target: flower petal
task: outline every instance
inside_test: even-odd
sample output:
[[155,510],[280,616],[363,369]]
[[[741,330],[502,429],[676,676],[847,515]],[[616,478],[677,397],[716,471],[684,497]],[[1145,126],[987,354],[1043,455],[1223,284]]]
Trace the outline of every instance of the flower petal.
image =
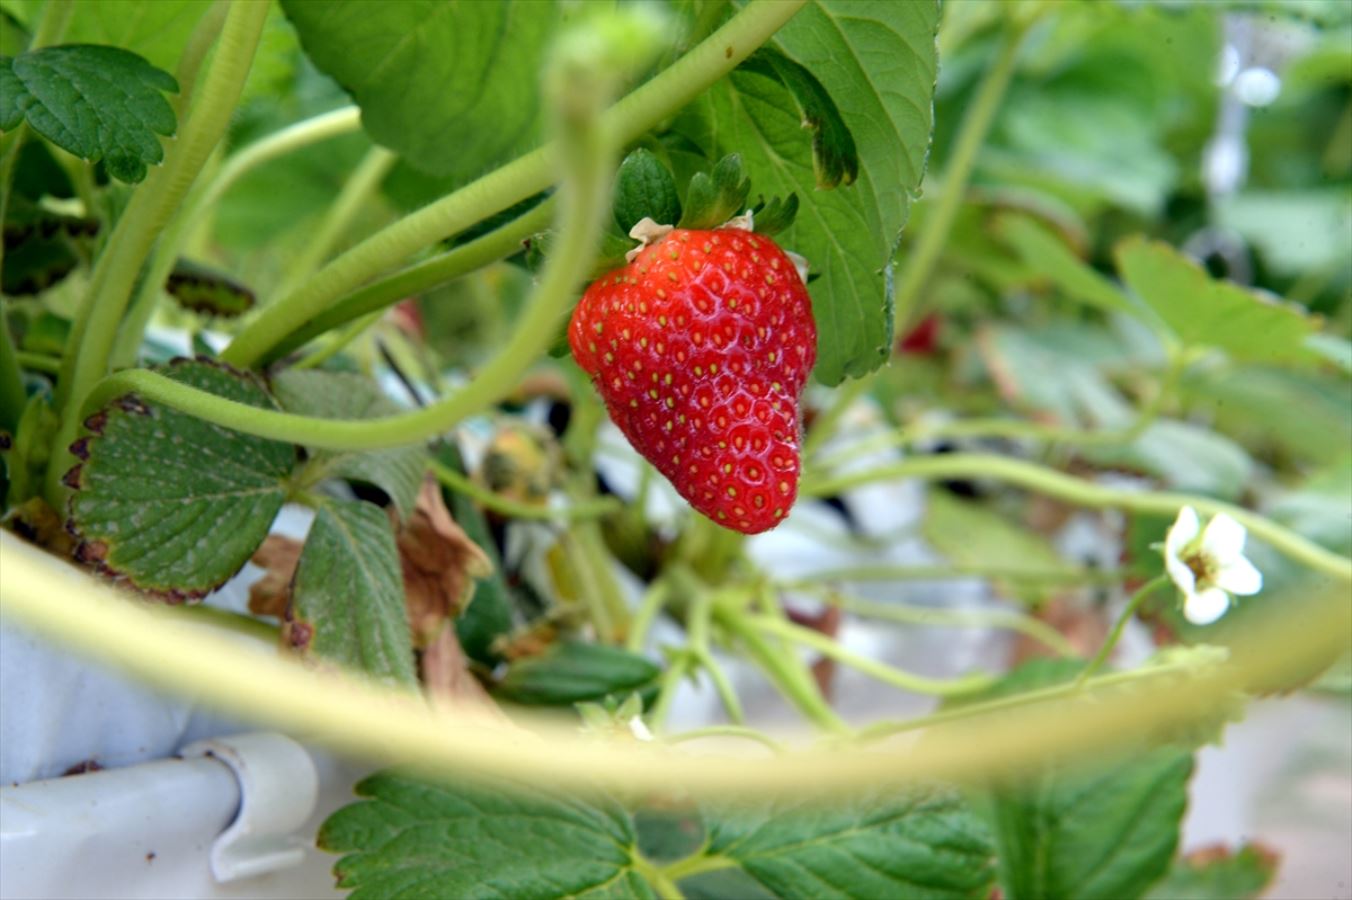
[[1258,593],[1262,588],[1263,580],[1261,572],[1246,558],[1242,555],[1224,562],[1212,580],[1216,586],[1232,594],[1246,596]]
[[1189,596],[1185,599],[1183,611],[1185,618],[1194,625],[1208,625],[1220,619],[1228,609],[1230,604],[1230,598],[1224,591],[1213,587]]
[[1179,511],[1175,521],[1171,526],[1166,537],[1166,555],[1180,556],[1184,548],[1198,535],[1200,526],[1197,514],[1191,506],[1184,506]]
[[1241,557],[1247,533],[1243,526],[1227,514],[1220,513],[1213,518],[1202,532],[1201,543],[1202,552],[1212,559],[1216,566],[1222,568],[1234,559]]
[[1196,582],[1195,575],[1187,564],[1176,554],[1166,551],[1165,562],[1166,570],[1170,578],[1183,594],[1191,597],[1196,589]]

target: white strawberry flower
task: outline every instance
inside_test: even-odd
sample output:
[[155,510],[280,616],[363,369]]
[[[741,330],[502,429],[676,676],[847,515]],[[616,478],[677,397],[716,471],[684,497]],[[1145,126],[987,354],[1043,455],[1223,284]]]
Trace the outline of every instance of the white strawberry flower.
[[1217,515],[1203,528],[1194,509],[1184,506],[1167,533],[1164,550],[1166,571],[1183,596],[1183,614],[1192,624],[1205,625],[1216,621],[1228,610],[1233,595],[1255,595],[1262,587],[1262,573],[1242,554],[1246,538],[1246,529],[1231,517],[1223,513]]

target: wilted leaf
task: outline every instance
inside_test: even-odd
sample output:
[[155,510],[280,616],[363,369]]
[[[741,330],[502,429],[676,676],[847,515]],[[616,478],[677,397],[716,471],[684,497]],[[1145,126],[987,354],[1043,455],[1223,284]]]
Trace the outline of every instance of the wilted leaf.
[[249,587],[249,611],[257,615],[268,616],[280,619],[284,617],[286,608],[290,598],[292,582],[304,542],[282,535],[270,534],[251,558],[251,562],[265,570],[264,576]]
[[441,634],[448,620],[458,617],[475,595],[475,580],[489,577],[493,570],[489,559],[452,518],[444,503],[437,481],[429,475],[423,482],[414,512],[397,537],[405,589],[405,597],[415,648],[427,647]]

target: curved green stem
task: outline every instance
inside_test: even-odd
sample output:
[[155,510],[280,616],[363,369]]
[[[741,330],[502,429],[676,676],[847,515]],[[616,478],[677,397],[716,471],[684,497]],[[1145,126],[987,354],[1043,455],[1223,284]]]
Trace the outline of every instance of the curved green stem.
[[666,743],[673,744],[713,737],[730,737],[755,741],[768,748],[778,755],[782,755],[788,752],[785,746],[760,730],[740,725],[716,725],[702,727],[664,737]]
[[441,484],[450,490],[464,495],[487,508],[511,518],[533,520],[572,520],[598,517],[617,510],[620,506],[614,498],[578,502],[562,508],[526,504],[488,490],[467,477],[432,459],[429,467]]
[[837,641],[819,632],[775,617],[759,616],[747,616],[748,623],[762,632],[806,646],[879,681],[910,692],[938,696],[953,696],[978,691],[988,686],[994,679],[984,674],[971,674],[955,679],[934,679],[905,672],[894,667],[850,651]]
[[106,372],[120,322],[138,275],[155,240],[187,192],[206,159],[223,134],[243,88],[271,4],[234,1],[230,7],[213,62],[180,136],[166,148],[165,160],[134,193],[96,265],[85,300],[72,331],[57,388],[57,399],[63,418],[47,480],[48,501],[60,509],[63,490],[59,476],[69,467],[68,447],[78,429],[80,405],[88,392]]
[[1174,393],[1190,357],[1182,352],[1174,354],[1159,386],[1131,424],[1124,428],[1102,429],[1085,429],[1050,426],[1019,419],[998,418],[980,419],[961,419],[896,429],[844,449],[822,461],[816,468],[827,469],[883,449],[908,446],[922,440],[973,438],[1002,438],[1031,440],[1073,447],[1127,445],[1141,437],[1158,418],[1166,402]]
[[371,283],[350,294],[273,346],[261,361],[270,363],[330,330],[360,317],[378,312],[402,300],[453,280],[520,251],[524,240],[547,227],[555,213],[555,205],[551,197],[517,218],[478,238]]
[[905,460],[876,469],[808,483],[800,489],[800,496],[829,496],[859,485],[879,481],[910,478],[938,479],[987,478],[1005,482],[1078,505],[1093,508],[1113,508],[1145,513],[1172,515],[1185,506],[1191,506],[1203,515],[1226,513],[1242,524],[1253,536],[1266,542],[1290,558],[1343,581],[1352,581],[1352,561],[1331,552],[1271,520],[1249,510],[1207,497],[1167,492],[1128,491],[1103,486],[1025,461],[987,454],[946,454]]
[[687,632],[690,649],[699,664],[708,674],[730,719],[736,724],[744,723],[745,717],[740,701],[725,672],[713,655],[710,638],[710,625],[715,596],[706,590],[697,595],[691,602],[687,622]]
[[1169,582],[1168,575],[1161,575],[1150,581],[1136,591],[1131,597],[1098,651],[1076,678],[1075,685],[1080,687],[1105,664],[1121,637],[1127,623],[1137,611],[1145,599]]
[[671,595],[670,587],[667,581],[659,579],[650,586],[640,602],[638,609],[632,619],[626,640],[626,649],[632,653],[640,653],[644,649],[648,634],[657,616],[665,606]]
[[898,333],[905,333],[916,312],[921,294],[946,243],[963,201],[977,157],[1014,73],[1019,52],[1030,23],[1011,21],[999,52],[992,62],[966,111],[942,180],[939,198],[916,242],[910,251],[898,279],[895,297],[895,322]]
[[815,683],[790,650],[772,645],[751,623],[751,617],[738,610],[730,609],[727,604],[717,604],[713,612],[720,626],[741,643],[751,658],[778,689],[817,727],[836,735],[849,734],[851,730],[828,703]]
[[1078,655],[1076,649],[1060,632],[1043,622],[1029,615],[1010,610],[994,609],[962,609],[921,607],[888,602],[873,601],[825,590],[822,597],[826,603],[862,616],[921,626],[996,628],[1010,630],[1024,635],[1043,644],[1062,656],[1073,657]]
[[[553,142],[530,153],[402,219],[333,260],[295,292],[267,306],[234,340],[221,356],[227,363],[250,367],[266,356],[274,344],[362,283],[419,251],[547,188],[555,180],[559,146]],[[685,105],[750,55],[798,11],[806,0],[762,0],[748,4],[724,26],[668,68],[606,111],[602,123],[620,145],[630,142]]]
[[14,357],[22,368],[54,375],[58,374],[60,370],[60,360],[56,357],[32,352],[16,351]]

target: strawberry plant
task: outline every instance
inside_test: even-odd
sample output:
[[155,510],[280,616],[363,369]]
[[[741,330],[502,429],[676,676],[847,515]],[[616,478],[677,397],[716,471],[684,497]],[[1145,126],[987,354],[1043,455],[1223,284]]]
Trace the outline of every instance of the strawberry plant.
[[507,0],[0,0],[0,283],[0,597],[6,622],[237,716],[357,753],[372,772],[316,835],[353,896],[1114,898],[1258,895],[1282,870],[1262,843],[1198,851],[1185,814],[1204,756],[1256,697],[1347,693],[1352,435],[1352,129],[1347,10],[1336,2],[1169,5],[911,0],[676,0],[640,5]]

